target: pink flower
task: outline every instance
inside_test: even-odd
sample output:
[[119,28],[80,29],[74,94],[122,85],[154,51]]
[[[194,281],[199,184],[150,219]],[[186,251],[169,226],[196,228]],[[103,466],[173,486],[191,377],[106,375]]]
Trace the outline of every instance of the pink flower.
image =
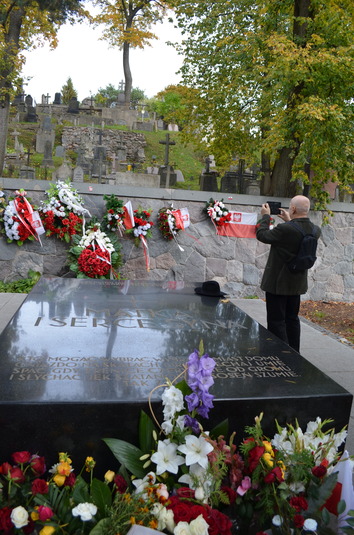
[[43,522],[47,521],[47,520],[51,519],[54,514],[54,513],[50,507],[46,506],[39,506],[38,509],[39,520]]
[[241,496],[243,496],[251,487],[252,486],[251,479],[249,476],[245,476],[236,490],[237,494],[238,494]]

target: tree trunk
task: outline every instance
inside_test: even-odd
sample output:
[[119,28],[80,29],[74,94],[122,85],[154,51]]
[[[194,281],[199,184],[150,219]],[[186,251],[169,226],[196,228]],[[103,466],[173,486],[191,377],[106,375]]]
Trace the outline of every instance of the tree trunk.
[[295,182],[291,182],[292,172],[292,168],[294,157],[289,156],[294,150],[289,148],[284,148],[279,151],[279,157],[276,161],[273,168],[272,172],[271,187],[271,192],[273,196],[282,197],[293,197],[297,192],[297,187]]
[[123,66],[125,81],[125,104],[128,108],[130,105],[132,86],[132,76],[130,67],[129,56],[130,48],[130,44],[126,42],[124,42],[123,47]]
[[3,171],[5,160],[7,142],[8,124],[10,105],[11,92],[12,86],[10,78],[15,69],[16,58],[19,50],[19,41],[22,24],[25,13],[24,8],[13,8],[8,16],[8,20],[3,23],[5,31],[5,45],[2,57],[2,68],[0,68],[0,122],[1,126],[0,133],[0,176]]
[[[292,174],[292,168],[295,156],[300,148],[301,141],[294,137],[292,138],[298,148],[292,149],[284,147],[279,151],[279,156],[274,165],[271,178],[271,191],[274,196],[287,197],[293,197],[297,192],[297,186],[296,182],[291,182]],[[294,12],[293,39],[296,45],[303,47],[306,46],[307,39],[308,19],[311,15],[311,0],[294,0]],[[295,109],[301,98],[301,94],[304,88],[304,81],[299,81],[289,94],[287,106],[289,111]]]

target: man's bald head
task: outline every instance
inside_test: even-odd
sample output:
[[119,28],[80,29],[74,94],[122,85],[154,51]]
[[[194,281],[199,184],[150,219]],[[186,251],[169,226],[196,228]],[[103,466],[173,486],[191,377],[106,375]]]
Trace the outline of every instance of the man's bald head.
[[310,209],[310,202],[308,198],[302,195],[297,195],[291,199],[289,209],[290,217],[291,219],[299,217],[307,217]]

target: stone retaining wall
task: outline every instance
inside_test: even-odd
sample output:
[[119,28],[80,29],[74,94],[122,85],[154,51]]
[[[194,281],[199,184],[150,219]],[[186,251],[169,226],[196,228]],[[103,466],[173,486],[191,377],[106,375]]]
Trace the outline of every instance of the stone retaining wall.
[[[229,238],[216,236],[213,225],[202,209],[210,197],[222,198],[220,194],[216,197],[215,193],[208,192],[147,188],[140,188],[84,183],[76,186],[92,215],[101,218],[104,212],[103,194],[115,193],[122,201],[131,200],[134,207],[153,208],[153,219],[156,224],[158,210],[172,202],[174,208],[188,207],[192,225],[184,232],[179,232],[178,239],[182,252],[174,242],[164,240],[157,228],[153,228],[153,238],[148,242],[152,268],[147,273],[142,247],[137,248],[132,240],[126,237],[120,239],[124,264],[121,273],[123,278],[151,280],[199,282],[212,279],[218,280],[222,288],[234,297],[264,296],[259,286],[264,267],[268,256],[269,246],[252,239]],[[354,205],[347,203],[333,203],[330,207],[334,214],[330,224],[323,226],[318,248],[318,259],[314,268],[309,271],[309,290],[304,298],[315,300],[336,300],[354,302]],[[17,280],[26,276],[30,268],[47,275],[70,276],[66,262],[67,245],[54,238],[43,237],[42,247],[37,243],[29,242],[20,247],[15,244],[7,244],[5,237],[0,237],[0,279],[6,281]],[[0,186],[8,195],[15,189],[24,188],[35,205],[45,198],[44,191],[49,187],[49,182],[11,179],[0,179]],[[259,207],[265,199],[255,196],[224,194],[224,201],[231,210],[259,213]],[[321,226],[323,216],[322,212],[311,212],[312,221]],[[284,207],[289,207],[289,199],[274,199],[281,201]]]

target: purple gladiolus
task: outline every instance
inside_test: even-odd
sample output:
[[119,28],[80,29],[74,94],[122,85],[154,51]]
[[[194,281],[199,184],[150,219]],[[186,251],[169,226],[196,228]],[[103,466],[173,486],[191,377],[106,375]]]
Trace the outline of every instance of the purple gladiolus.
[[200,403],[199,398],[199,396],[194,392],[193,391],[190,395],[186,395],[185,398],[186,401],[188,405],[188,410],[191,412],[198,407],[199,403]]
[[198,351],[196,350],[189,356],[188,363],[188,384],[193,392],[185,398],[188,404],[188,409],[191,413],[194,410],[203,417],[207,418],[208,416],[209,409],[213,407],[212,401],[214,396],[208,393],[209,388],[214,384],[212,373],[216,364],[214,360],[206,354],[200,357]]
[[190,427],[195,434],[199,434],[200,432],[200,428],[197,420],[186,414],[184,424],[185,422],[185,427]]

